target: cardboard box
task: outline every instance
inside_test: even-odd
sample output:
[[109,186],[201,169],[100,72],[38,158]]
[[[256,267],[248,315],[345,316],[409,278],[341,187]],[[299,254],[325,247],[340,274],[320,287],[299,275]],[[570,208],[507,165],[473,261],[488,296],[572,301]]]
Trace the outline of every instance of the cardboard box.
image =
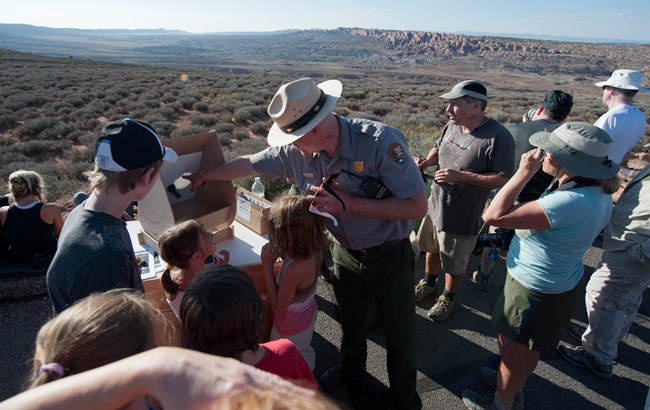
[[269,208],[272,204],[271,202],[252,194],[252,192],[240,187],[236,187],[236,192],[237,210],[235,218],[238,222],[260,235],[265,235],[268,231],[268,216]]
[[[203,224],[206,230],[214,233],[216,238],[224,238],[228,236],[219,233],[229,228],[235,218],[236,204],[231,181],[209,181],[201,188],[191,193],[189,181],[181,178],[182,174],[210,170],[226,162],[216,132],[212,131],[206,133],[165,140],[164,145],[175,150],[180,159],[175,163],[163,163],[159,177],[150,193],[138,203],[138,217],[144,232],[143,236],[146,244],[158,250],[157,241],[162,232],[176,224],[193,218]],[[166,189],[173,184],[177,188],[178,198]]]

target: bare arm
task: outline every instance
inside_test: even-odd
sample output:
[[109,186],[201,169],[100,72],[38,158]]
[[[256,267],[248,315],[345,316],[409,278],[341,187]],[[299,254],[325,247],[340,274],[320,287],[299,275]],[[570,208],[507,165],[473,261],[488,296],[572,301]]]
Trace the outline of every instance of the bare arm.
[[438,164],[438,158],[439,148],[438,146],[434,146],[430,151],[425,158],[416,163],[418,167],[422,170]]
[[314,392],[297,386],[279,377],[244,364],[234,359],[225,358],[180,348],[160,347],[86,372],[61,379],[29,390],[0,403],[0,410],[11,409],[54,409],[67,410],[71,408],[89,408],[118,409],[147,395],[155,397],[166,410],[194,408],[211,408],[211,404],[222,397],[239,393],[249,389],[266,390],[274,390],[291,398],[302,397],[313,397]]
[[278,298],[278,288],[274,272],[274,263],[278,260],[278,256],[273,251],[269,242],[262,247],[261,258],[262,265],[266,286],[266,291],[269,302],[275,311]]
[[480,173],[476,173],[469,171],[465,171],[447,168],[437,170],[434,176],[434,180],[437,182],[456,184],[469,184],[487,188],[503,187],[508,180],[509,179],[494,172]]
[[525,185],[540,168],[543,157],[543,151],[540,149],[534,149],[523,155],[520,163],[520,167],[512,178],[499,191],[486,210],[483,215],[483,220],[488,224],[499,227],[518,229],[546,229],[550,227],[550,223],[543,210],[537,201],[533,201],[518,205],[514,205],[516,199]]
[[57,237],[60,235],[63,225],[63,221],[61,211],[58,205],[51,203],[45,203],[41,209],[41,219],[45,222],[49,224],[53,224],[54,233]]
[[206,171],[193,173],[190,176],[182,176],[192,182],[192,191],[193,191],[202,186],[207,180],[233,180],[258,175],[252,166],[248,156],[243,156],[232,160],[214,169]]

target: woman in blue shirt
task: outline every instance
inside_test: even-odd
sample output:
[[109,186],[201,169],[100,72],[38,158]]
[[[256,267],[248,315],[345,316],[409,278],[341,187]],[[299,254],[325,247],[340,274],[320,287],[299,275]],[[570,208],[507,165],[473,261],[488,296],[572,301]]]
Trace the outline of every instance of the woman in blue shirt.
[[[517,172],[497,194],[483,216],[486,223],[497,227],[517,229],[506,258],[507,273],[506,280],[492,315],[492,322],[499,332],[498,341],[501,358],[497,372],[488,367],[481,370],[484,380],[496,390],[494,395],[482,395],[470,390],[463,391],[463,401],[470,408],[523,408],[523,386],[536,367],[539,360],[540,351],[555,349],[583,290],[583,255],[610,218],[612,209],[611,194],[618,189],[618,166],[606,157],[612,141],[605,131],[586,123],[566,123],[551,133],[539,132],[531,136],[530,143],[537,148],[523,155]],[[540,168],[554,177],[560,185],[555,191],[545,194],[537,200],[515,205],[515,200],[525,185]]]

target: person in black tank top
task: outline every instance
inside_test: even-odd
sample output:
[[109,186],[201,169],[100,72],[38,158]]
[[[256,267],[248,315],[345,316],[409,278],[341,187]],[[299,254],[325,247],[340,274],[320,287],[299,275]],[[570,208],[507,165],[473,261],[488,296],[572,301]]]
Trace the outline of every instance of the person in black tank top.
[[52,258],[56,250],[57,238],[61,231],[63,223],[60,208],[55,204],[43,202],[44,183],[41,176],[33,171],[19,170],[10,175],[8,184],[12,205],[0,208],[0,221],[6,239],[3,246],[7,260],[11,263],[31,263],[35,269],[45,266]]

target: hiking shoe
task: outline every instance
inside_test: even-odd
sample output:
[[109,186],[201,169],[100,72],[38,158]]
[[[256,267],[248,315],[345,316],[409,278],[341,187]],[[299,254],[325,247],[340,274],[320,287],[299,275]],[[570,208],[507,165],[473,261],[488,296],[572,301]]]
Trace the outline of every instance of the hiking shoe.
[[579,343],[582,343],[582,335],[584,334],[585,330],[584,328],[578,325],[570,324],[568,329],[567,330],[567,334],[573,338],[573,339]]
[[557,349],[561,356],[562,356],[572,364],[586,369],[602,378],[610,379],[612,376],[613,368],[612,364],[604,365],[597,362],[594,356],[581,347],[570,348],[569,346],[560,345]]
[[420,301],[426,297],[428,295],[436,291],[436,286],[429,286],[425,280],[421,279],[419,283],[415,286],[415,299],[416,301]]
[[431,320],[436,321],[442,321],[446,320],[450,313],[453,307],[454,302],[443,295],[440,295],[433,307],[429,310],[427,315]]
[[472,390],[462,390],[462,400],[466,407],[473,410],[496,409],[494,402],[494,395],[492,394],[479,393]]
[[[483,380],[491,389],[496,391],[497,379],[497,374],[496,370],[486,366],[481,368],[480,372]],[[512,409],[515,410],[524,410],[524,394],[522,390],[518,390],[514,398]]]
[[484,274],[479,270],[472,272],[472,280],[478,290],[483,292],[487,292],[490,275],[486,275]]
[[[572,337],[571,338],[575,339],[575,341],[581,345],[582,343],[582,335],[585,333],[586,329],[578,325],[570,324],[569,328],[567,330],[567,334]],[[617,365],[619,361],[619,355],[618,355],[612,359],[612,363],[613,365]]]

